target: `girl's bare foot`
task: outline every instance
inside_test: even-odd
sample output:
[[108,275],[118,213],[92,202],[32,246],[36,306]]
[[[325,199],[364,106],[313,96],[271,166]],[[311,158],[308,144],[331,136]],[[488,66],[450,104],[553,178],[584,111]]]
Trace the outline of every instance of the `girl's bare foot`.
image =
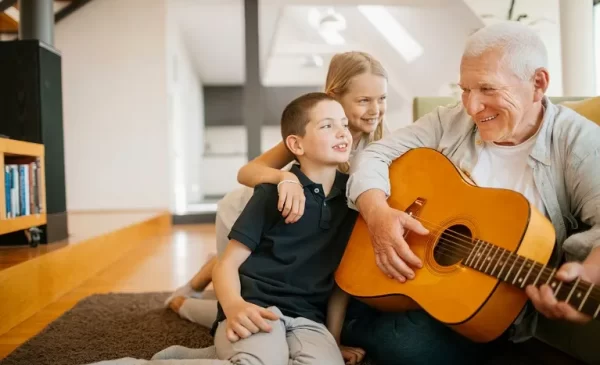
[[189,283],[191,288],[195,291],[203,291],[212,281],[212,271],[217,261],[217,255],[209,255],[208,261],[204,264],[197,274],[191,279]]
[[169,306],[174,312],[179,313],[179,311],[186,299],[187,298],[182,296],[179,296],[175,297],[170,301]]
[[165,307],[170,305],[171,302],[176,296],[193,297],[203,292],[206,287],[212,282],[212,271],[217,261],[217,255],[212,253],[208,255],[208,261],[203,266],[195,275],[191,280],[184,285],[176,289],[164,302]]
[[190,282],[189,282],[184,285],[178,288],[166,299],[164,303],[165,307],[170,305],[171,301],[176,297],[187,297],[192,296],[195,292],[193,288],[191,286]]

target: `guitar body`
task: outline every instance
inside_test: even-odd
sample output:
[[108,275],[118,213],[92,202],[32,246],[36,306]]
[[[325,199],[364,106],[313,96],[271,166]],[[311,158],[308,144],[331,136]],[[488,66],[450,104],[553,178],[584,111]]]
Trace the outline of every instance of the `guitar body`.
[[432,149],[419,148],[411,150],[393,162],[390,167],[391,195],[387,201],[392,208],[405,211],[421,198],[421,204],[414,215],[431,232],[426,237],[410,232],[406,239],[412,250],[423,261],[423,268],[415,270],[415,278],[404,283],[388,278],[377,266],[367,226],[362,217],[358,218],[336,275],[336,281],[342,290],[371,306],[384,311],[401,311],[422,308],[433,317],[474,341],[487,342],[498,338],[517,317],[527,301],[525,291],[498,279],[463,265],[469,254],[468,246],[473,247],[477,240],[484,240],[545,265],[549,260],[555,244],[555,233],[552,224],[542,215],[520,194],[509,190],[477,187],[467,181],[447,157]]

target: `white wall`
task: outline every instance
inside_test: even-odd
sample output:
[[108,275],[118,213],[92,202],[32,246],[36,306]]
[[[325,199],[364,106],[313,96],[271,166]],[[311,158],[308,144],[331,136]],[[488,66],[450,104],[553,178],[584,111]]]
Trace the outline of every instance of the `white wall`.
[[170,175],[170,186],[174,196],[170,210],[177,212],[184,212],[188,204],[198,203],[203,199],[204,193],[202,188],[201,173],[203,156],[204,130],[204,100],[199,78],[193,67],[189,50],[185,43],[181,29],[178,24],[176,10],[172,8],[174,3],[168,1],[167,6],[167,81],[169,104],[169,116],[170,160],[172,161]]
[[67,202],[67,210],[130,209],[168,209],[170,205],[168,130],[166,71],[166,39],[165,4],[163,0],[104,0],[91,2],[57,24],[55,31],[55,44],[62,54],[63,92]]

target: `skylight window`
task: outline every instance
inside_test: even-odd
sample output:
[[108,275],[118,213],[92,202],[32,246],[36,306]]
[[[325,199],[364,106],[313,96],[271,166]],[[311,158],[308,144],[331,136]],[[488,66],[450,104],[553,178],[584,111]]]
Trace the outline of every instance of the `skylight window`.
[[358,9],[381,34],[394,49],[404,58],[407,63],[410,63],[422,55],[423,51],[422,47],[408,32],[388,11],[384,6],[365,6],[358,6]]

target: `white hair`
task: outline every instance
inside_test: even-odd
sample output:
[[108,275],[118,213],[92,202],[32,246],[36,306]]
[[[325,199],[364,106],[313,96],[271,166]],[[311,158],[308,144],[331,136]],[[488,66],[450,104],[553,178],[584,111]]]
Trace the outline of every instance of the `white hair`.
[[512,21],[499,23],[481,28],[470,36],[467,40],[464,52],[462,57],[475,57],[479,56],[486,51],[499,48],[503,51],[503,61],[516,76],[525,81],[530,79],[534,74],[535,70],[542,67],[547,68],[548,62],[547,50],[542,40],[539,36],[533,29],[519,22]]

